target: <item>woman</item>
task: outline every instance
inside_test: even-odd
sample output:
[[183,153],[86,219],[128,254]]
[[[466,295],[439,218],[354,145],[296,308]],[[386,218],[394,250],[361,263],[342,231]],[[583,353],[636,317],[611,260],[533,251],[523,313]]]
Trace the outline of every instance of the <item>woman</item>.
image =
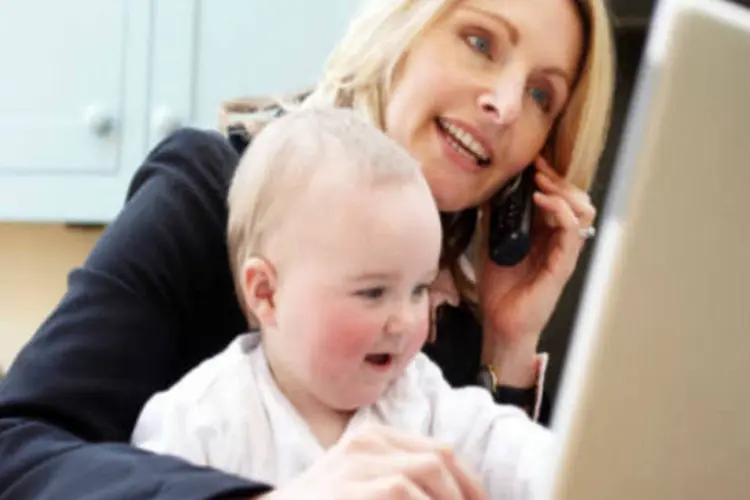
[[[360,109],[419,159],[446,223],[445,263],[464,300],[441,319],[431,353],[454,385],[474,383],[481,358],[495,369],[499,402],[532,392],[538,372],[537,339],[576,263],[583,242],[580,231],[591,226],[595,211],[583,190],[589,186],[604,141],[612,84],[611,42],[601,1],[547,0],[372,0],[329,60],[321,83],[312,98]],[[125,208],[100,240],[82,268],[71,273],[67,295],[17,359],[0,392],[0,498],[246,498],[261,495],[268,487],[135,450],[126,445],[139,409],[150,394],[165,387],[246,328],[234,298],[224,242],[226,189],[239,155],[219,135],[189,130],[176,133],[154,149],[134,178]],[[434,443],[381,429],[336,445],[321,463],[286,488],[268,493],[268,497],[379,498],[425,498],[424,491],[442,483],[445,498],[477,498],[476,483],[450,455]],[[542,214],[531,254],[517,266],[503,269],[485,261],[480,223],[476,288],[458,261],[471,235],[472,207],[481,206],[505,183],[535,160],[538,168],[536,204]],[[472,329],[470,306],[474,295],[483,327]],[[555,168],[537,157],[543,149]]]

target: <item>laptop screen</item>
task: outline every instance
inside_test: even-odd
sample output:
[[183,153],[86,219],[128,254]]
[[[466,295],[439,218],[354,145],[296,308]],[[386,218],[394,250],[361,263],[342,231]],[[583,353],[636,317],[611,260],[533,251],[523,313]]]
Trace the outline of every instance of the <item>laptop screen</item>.
[[750,12],[747,8],[721,1],[662,0],[657,8],[647,41],[598,232],[597,242],[579,306],[551,426],[560,438],[560,454],[549,484],[540,490],[539,498],[570,499],[750,499],[750,429],[746,423],[750,408],[750,307],[750,223],[747,217],[750,192]]

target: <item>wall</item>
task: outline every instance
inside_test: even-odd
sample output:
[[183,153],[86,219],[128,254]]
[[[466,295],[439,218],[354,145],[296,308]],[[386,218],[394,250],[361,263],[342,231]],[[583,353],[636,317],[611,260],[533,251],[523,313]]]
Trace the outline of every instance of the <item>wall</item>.
[[100,234],[100,229],[67,228],[59,225],[40,225],[0,223],[0,367],[6,370],[19,350],[55,306],[64,292],[68,271],[82,262]]

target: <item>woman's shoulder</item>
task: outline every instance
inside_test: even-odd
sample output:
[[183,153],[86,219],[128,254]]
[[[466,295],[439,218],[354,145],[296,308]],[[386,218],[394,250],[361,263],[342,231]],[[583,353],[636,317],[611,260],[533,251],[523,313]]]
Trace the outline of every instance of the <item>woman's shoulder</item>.
[[134,176],[128,189],[127,198],[131,198],[143,185],[156,177],[167,178],[172,182],[180,184],[187,189],[200,192],[210,196],[218,196],[224,199],[240,157],[240,151],[219,131],[194,128],[181,128],[168,136],[154,147]]
[[173,144],[181,144],[186,148],[196,150],[207,147],[212,148],[223,149],[227,148],[234,151],[234,149],[225,135],[217,130],[192,127],[183,127],[176,130],[162,140],[160,144],[164,145]]

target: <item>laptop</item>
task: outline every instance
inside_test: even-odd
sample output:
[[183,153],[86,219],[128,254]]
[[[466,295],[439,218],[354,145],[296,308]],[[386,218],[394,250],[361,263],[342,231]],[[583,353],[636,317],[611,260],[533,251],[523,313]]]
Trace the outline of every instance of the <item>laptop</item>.
[[551,427],[561,439],[553,473],[536,493],[541,500],[681,500],[750,499],[750,9],[718,0],[663,0],[657,5],[649,32],[606,203],[598,225],[598,235],[577,316]]

